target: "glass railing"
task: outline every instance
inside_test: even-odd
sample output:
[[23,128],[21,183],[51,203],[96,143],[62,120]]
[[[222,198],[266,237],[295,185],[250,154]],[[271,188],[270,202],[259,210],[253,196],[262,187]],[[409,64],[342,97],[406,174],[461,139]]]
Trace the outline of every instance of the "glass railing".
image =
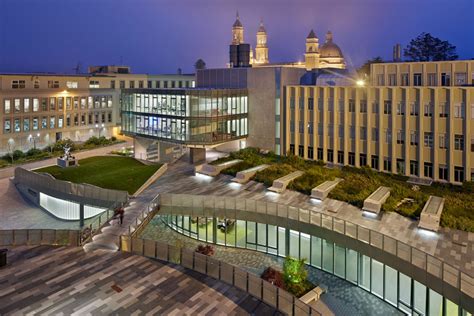
[[[282,217],[288,220],[292,220],[321,227],[370,245],[394,256],[414,266],[439,279],[470,297],[474,297],[474,277],[445,262],[441,259],[403,242],[374,230],[362,226],[336,217],[318,212],[287,205],[278,203],[259,200],[246,199],[237,197],[227,197],[200,195],[176,194],[163,193],[160,197],[160,208],[173,207],[173,213],[179,212],[182,207],[195,212],[205,213],[209,216],[214,216],[214,212],[219,211],[219,216],[222,217],[229,212],[228,216],[235,217],[239,211],[253,212],[261,214],[263,219],[267,215]],[[161,213],[166,214],[166,210]],[[188,215],[198,215],[193,213]]]

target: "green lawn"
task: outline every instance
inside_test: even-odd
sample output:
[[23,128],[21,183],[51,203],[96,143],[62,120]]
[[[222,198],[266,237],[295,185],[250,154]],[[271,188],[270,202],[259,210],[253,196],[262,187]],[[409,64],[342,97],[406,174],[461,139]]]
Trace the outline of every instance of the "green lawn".
[[[414,190],[413,185],[406,183],[407,177],[393,174],[378,172],[366,167],[362,168],[346,167],[339,169],[335,168],[329,169],[321,162],[305,160],[293,155],[281,157],[271,153],[262,155],[256,148],[248,148],[231,153],[229,157],[218,159],[214,164],[234,159],[240,159],[244,161],[222,172],[234,176],[239,171],[262,164],[269,164],[271,167],[256,173],[254,180],[263,183],[268,186],[272,185],[273,180],[297,170],[305,171],[304,175],[289,184],[287,188],[307,194],[311,194],[311,189],[325,181],[332,180],[336,177],[344,179],[329,195],[330,198],[347,202],[361,208],[364,200],[380,186],[387,186],[391,188],[391,195],[383,206],[383,210],[389,212],[393,211],[405,216],[415,219],[419,218],[422,209],[430,194],[446,198],[441,220],[441,225],[447,227],[474,232],[474,182],[465,182],[463,186],[435,183],[431,186],[420,186],[418,190]],[[411,200],[401,203],[406,197]]]
[[57,166],[52,166],[35,170],[37,172],[45,172],[49,173],[58,179],[69,181],[76,183],[87,183],[103,188],[128,191],[131,195],[151,176],[161,167],[161,164],[145,165],[133,158],[128,157],[98,156],[80,160],[78,167],[61,168]]

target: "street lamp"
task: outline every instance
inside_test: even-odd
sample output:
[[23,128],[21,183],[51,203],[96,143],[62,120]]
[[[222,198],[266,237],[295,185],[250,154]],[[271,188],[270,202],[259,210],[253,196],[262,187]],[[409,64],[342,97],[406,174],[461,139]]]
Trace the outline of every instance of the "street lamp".
[[15,141],[11,137],[8,141],[8,147],[10,156],[12,160],[12,166],[14,162],[14,151]]
[[36,133],[38,134],[36,136],[31,134],[29,136],[29,141],[32,142],[33,140],[34,149],[36,149],[36,140],[39,139],[40,135],[40,133]]

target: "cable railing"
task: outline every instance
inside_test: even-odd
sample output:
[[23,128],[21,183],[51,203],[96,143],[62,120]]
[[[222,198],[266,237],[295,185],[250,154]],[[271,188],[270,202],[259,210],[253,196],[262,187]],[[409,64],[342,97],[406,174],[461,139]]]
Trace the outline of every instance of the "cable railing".
[[264,280],[258,276],[238,267],[199,253],[189,249],[179,247],[157,241],[137,238],[121,235],[120,247],[122,251],[144,256],[180,265],[229,284],[251,295],[272,307],[288,315],[316,315],[320,316],[323,315],[313,308],[286,291]]
[[[268,215],[281,217],[287,219],[318,226],[370,245],[403,260],[452,286],[469,297],[474,297],[474,277],[445,262],[441,259],[403,242],[379,232],[331,215],[287,205],[273,202],[235,197],[162,193],[160,197],[160,208],[172,207],[173,214],[200,215],[236,218],[239,211],[252,212],[262,214],[262,218]],[[185,208],[185,212],[180,211]]]
[[115,202],[108,208],[104,212],[97,216],[87,225],[81,229],[80,233],[80,244],[83,245],[90,241],[93,236],[98,232],[101,227],[112,219],[116,214],[116,209],[123,206],[126,203],[120,202]]

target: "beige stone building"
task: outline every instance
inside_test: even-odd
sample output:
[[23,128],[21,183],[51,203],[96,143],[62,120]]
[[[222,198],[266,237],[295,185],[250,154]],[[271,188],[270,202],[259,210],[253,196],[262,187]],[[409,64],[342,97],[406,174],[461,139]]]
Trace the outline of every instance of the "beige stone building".
[[473,134],[474,114],[474,61],[451,61],[447,62],[387,63],[372,65],[370,80],[364,87],[354,84],[350,86],[317,86],[291,85],[285,87],[286,97],[284,108],[282,148],[306,159],[322,160],[329,163],[344,165],[363,166],[367,165],[380,171],[396,173],[423,179],[459,183],[474,179],[474,138]]
[[10,146],[15,149],[26,150],[35,147],[43,147],[53,143],[58,140],[68,138],[74,141],[84,141],[92,136],[105,136],[109,137],[120,132],[121,115],[120,110],[120,98],[122,89],[137,88],[171,88],[193,87],[195,84],[194,75],[162,75],[130,74],[128,67],[117,67],[103,66],[90,68],[91,74],[69,75],[42,73],[20,74],[0,74],[0,153],[8,152]]

